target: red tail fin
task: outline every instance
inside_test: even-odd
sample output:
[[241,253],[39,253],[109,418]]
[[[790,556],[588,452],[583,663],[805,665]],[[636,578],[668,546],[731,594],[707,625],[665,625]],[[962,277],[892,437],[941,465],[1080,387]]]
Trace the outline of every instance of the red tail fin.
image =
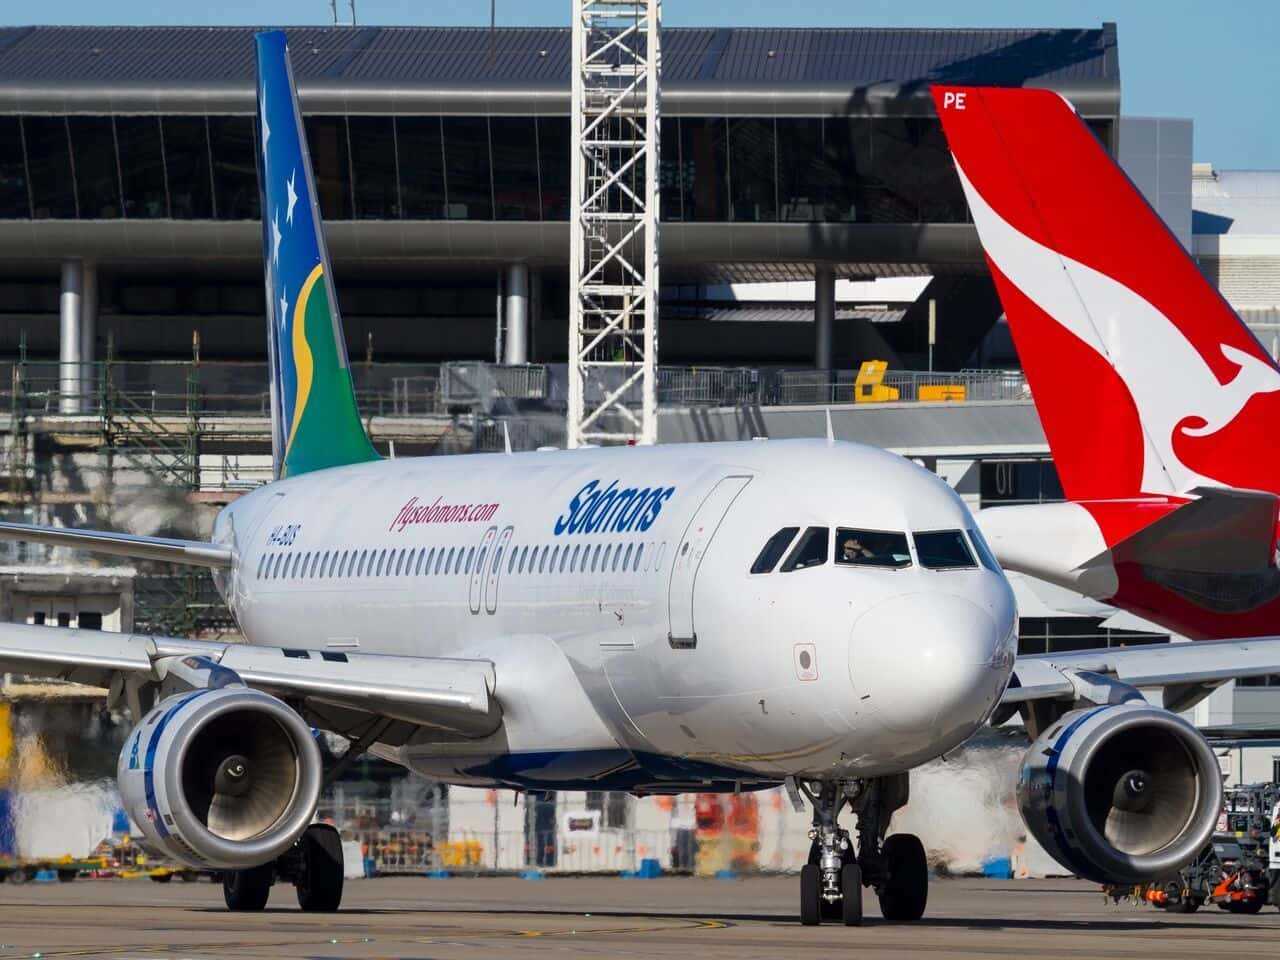
[[1038,90],[935,86],[932,93],[1005,311],[1068,497],[1075,500],[1127,498],[1145,494],[1185,493],[1197,486],[1231,486],[1280,491],[1280,449],[1265,441],[1264,428],[1280,419],[1280,371],[1062,96]]

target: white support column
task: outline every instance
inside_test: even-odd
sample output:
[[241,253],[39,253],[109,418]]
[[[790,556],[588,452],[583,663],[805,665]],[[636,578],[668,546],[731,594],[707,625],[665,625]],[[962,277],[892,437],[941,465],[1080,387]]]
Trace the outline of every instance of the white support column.
[[572,0],[570,315],[567,439],[570,447],[597,443],[656,442],[658,246],[659,85],[661,0]]
[[59,409],[61,413],[73,414],[80,412],[80,367],[82,352],[82,331],[81,327],[83,280],[83,261],[74,259],[64,261],[61,268],[59,376]]
[[835,279],[833,269],[827,265],[817,265],[815,269],[815,338],[814,366],[820,370],[830,370],[832,366],[832,349],[835,308]]
[[528,362],[529,300],[529,270],[526,264],[514,263],[507,268],[505,287],[505,337],[503,359],[504,364],[524,364]]
[[82,271],[81,332],[81,391],[87,402],[91,402],[96,386],[94,366],[96,359],[96,323],[98,311],[99,289],[97,265],[92,261],[84,261]]

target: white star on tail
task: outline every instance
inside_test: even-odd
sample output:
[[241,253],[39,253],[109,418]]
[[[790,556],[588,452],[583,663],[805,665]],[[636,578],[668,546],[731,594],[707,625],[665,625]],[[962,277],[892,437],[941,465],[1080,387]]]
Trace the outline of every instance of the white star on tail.
[[282,293],[280,301],[280,322],[282,325],[287,321],[288,315],[288,302],[286,296]]
[[262,134],[262,143],[264,159],[267,157],[267,147],[270,135],[270,129],[267,117],[266,103],[264,98],[261,112]]
[[272,220],[272,252],[273,264],[278,267],[279,254],[282,237],[278,224],[278,211]]
[[298,198],[295,191],[296,169],[295,168],[286,184],[288,199],[286,220],[287,224],[291,225],[293,212]]

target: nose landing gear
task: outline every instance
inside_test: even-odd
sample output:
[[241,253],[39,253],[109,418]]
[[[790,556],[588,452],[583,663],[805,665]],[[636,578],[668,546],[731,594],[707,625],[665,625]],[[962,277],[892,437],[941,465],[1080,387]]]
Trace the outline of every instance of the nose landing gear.
[[[807,864],[801,870],[801,923],[813,926],[825,921],[854,926],[862,923],[862,886],[870,886],[876,891],[885,920],[908,923],[922,917],[927,902],[928,870],[923,846],[917,836],[901,833],[885,839],[891,814],[906,803],[908,796],[908,775],[853,781],[820,781],[795,783],[813,805],[812,843]],[[846,802],[857,816],[858,845],[855,853],[849,832],[839,826],[838,818]]]

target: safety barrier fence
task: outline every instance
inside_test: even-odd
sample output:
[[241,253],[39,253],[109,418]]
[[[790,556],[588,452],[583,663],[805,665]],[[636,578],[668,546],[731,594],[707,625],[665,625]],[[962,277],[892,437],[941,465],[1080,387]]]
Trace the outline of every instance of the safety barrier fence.
[[[117,361],[67,365],[54,361],[0,361],[0,406],[23,416],[247,418],[266,418],[271,410],[267,364],[212,361]],[[902,402],[1015,400],[1030,397],[1021,371],[965,370],[957,372],[887,371],[874,384],[879,390],[860,388],[856,369],[840,370],[668,365],[658,368],[658,398],[660,405],[753,406],[832,404],[894,400]],[[563,413],[567,388],[563,365],[501,365],[477,362],[428,364],[353,363],[350,368],[359,406],[364,416],[408,418],[474,412],[505,414],[535,410]],[[609,382],[592,385],[598,392],[611,389]],[[629,402],[640,403],[639,390]],[[617,372],[620,384],[626,371]]]

